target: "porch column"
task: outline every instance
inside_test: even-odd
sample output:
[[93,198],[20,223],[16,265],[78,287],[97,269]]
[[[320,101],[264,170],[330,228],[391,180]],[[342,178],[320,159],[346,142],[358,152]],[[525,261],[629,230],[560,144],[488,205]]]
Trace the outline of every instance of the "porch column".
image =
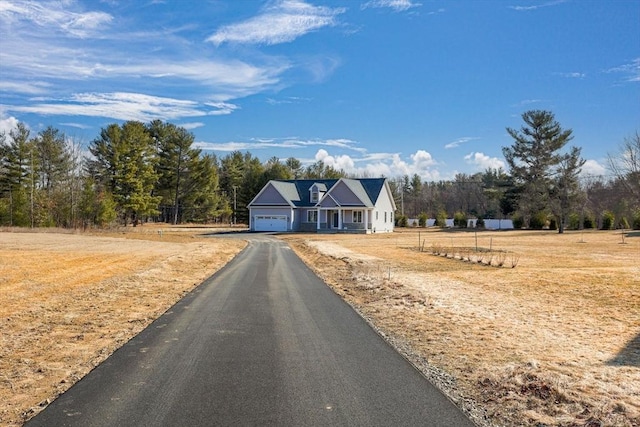
[[342,209],[340,208],[338,208],[338,229],[342,229],[343,227],[342,213]]
[[295,221],[294,214],[294,209],[292,208],[290,208],[290,224],[288,232],[289,231],[294,231],[294,219]]
[[317,230],[320,230],[321,226],[321,220],[320,215],[321,217],[321,211],[319,207],[317,210]]
[[364,211],[364,225],[365,231],[369,229],[368,224],[369,211],[370,210],[366,209]]

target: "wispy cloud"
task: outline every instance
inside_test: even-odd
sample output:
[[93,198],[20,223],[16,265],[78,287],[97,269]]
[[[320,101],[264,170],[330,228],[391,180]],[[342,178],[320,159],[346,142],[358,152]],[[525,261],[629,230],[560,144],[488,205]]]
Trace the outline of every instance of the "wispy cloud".
[[97,34],[110,24],[114,18],[109,14],[101,11],[77,12],[68,9],[69,1],[13,1],[7,0],[0,3],[0,20],[9,25],[22,21],[27,21],[33,26],[45,28],[54,32],[60,32],[74,37],[83,38]]
[[321,6],[314,6],[298,0],[281,0],[270,4],[258,15],[243,22],[223,26],[206,40],[217,45],[225,43],[256,44],[265,44],[270,45],[289,42],[310,32],[316,31],[324,27],[337,25],[337,16],[345,12],[345,8],[332,8]]
[[456,140],[449,143],[444,146],[445,149],[450,149],[455,148],[463,144],[474,140],[481,139],[477,137],[464,137],[456,139]]
[[113,92],[115,93],[83,93],[74,95],[70,100],[42,100],[42,102],[34,102],[27,106],[19,106],[11,107],[10,111],[48,115],[58,115],[102,117],[120,120],[137,120],[146,122],[156,119],[170,120],[185,117],[192,117],[222,114],[228,114],[232,109],[231,104],[209,104],[209,108],[205,108],[197,103],[192,101],[158,97],[134,93]]
[[513,104],[510,106],[518,108],[523,107],[530,105],[540,103],[544,101],[540,99],[526,99],[514,104]]
[[427,15],[435,15],[443,13],[447,10],[443,8],[440,8],[434,11],[430,11],[432,12],[427,13]]
[[61,122],[60,125],[81,129],[89,129],[92,127],[91,126],[83,124],[72,122]]
[[560,76],[565,78],[584,79],[587,75],[586,73],[578,72],[556,72],[558,73],[554,73],[554,75]]
[[405,11],[414,8],[421,6],[422,5],[411,0],[372,0],[365,3],[361,6],[362,9],[373,8],[390,8],[397,12]]
[[187,130],[191,130],[199,128],[205,126],[205,124],[201,122],[191,122],[187,123],[184,123],[180,124],[181,127]]
[[509,8],[518,11],[529,11],[536,10],[542,8],[558,5],[566,2],[569,0],[553,0],[555,1],[550,1],[542,3],[532,5],[528,6],[509,6]]
[[211,142],[200,142],[196,143],[197,147],[205,150],[222,151],[251,150],[256,150],[272,148],[290,149],[305,148],[314,146],[339,148],[361,153],[365,153],[366,149],[358,146],[358,142],[347,139],[322,139],[306,140],[298,138],[258,138],[243,142],[236,141],[219,143]]
[[481,152],[473,152],[463,157],[467,164],[473,165],[482,170],[490,169],[499,169],[505,167],[505,162],[495,157],[488,156]]
[[279,99],[271,98],[266,98],[266,102],[271,105],[296,104],[304,103],[306,102],[310,102],[312,98],[296,97],[287,97]]
[[[0,32],[3,38],[0,60],[2,67],[0,92],[5,103],[22,95],[39,96],[46,101],[31,99],[28,105],[4,105],[5,110],[49,114],[74,115],[134,119],[153,117],[167,120],[193,116],[230,114],[238,108],[231,100],[286,86],[282,81],[283,74],[294,66],[285,58],[255,55],[248,61],[203,55],[200,48],[184,48],[191,45],[177,35],[177,30],[171,28],[147,31],[143,28],[133,32],[122,26],[123,20],[98,10],[83,10],[84,5],[74,1],[29,1],[1,0],[0,5]],[[156,96],[160,88],[189,87],[192,91],[179,96],[191,99],[188,106]],[[138,99],[127,95],[124,101],[120,94],[135,93]],[[147,102],[144,98],[163,100],[159,102]],[[114,87],[119,87],[119,92],[112,92]],[[92,94],[92,99],[87,98],[88,93]],[[158,40],[163,40],[159,48]]]
[[621,74],[625,75],[625,82],[640,82],[640,57],[632,60],[631,62],[614,67],[608,69],[603,72],[608,73],[614,73]]

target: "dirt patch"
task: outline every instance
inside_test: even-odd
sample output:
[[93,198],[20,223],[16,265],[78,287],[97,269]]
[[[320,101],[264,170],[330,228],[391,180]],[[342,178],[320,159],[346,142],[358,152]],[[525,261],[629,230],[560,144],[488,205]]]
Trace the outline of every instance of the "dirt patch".
[[224,265],[245,246],[245,242],[236,239],[206,238],[201,234],[212,230],[181,228],[144,227],[97,235],[79,234],[0,232],[0,362],[0,425],[20,425],[35,414],[139,332],[188,292]]
[[[531,426],[640,426],[640,269],[640,239],[626,238],[623,244],[619,232],[568,233],[561,235],[551,232],[451,232],[414,230],[384,235],[359,236],[339,235],[290,235],[284,237],[316,272],[378,329],[481,425]],[[489,267],[489,258],[499,254],[516,260],[514,268],[508,260],[499,268],[494,260]]]

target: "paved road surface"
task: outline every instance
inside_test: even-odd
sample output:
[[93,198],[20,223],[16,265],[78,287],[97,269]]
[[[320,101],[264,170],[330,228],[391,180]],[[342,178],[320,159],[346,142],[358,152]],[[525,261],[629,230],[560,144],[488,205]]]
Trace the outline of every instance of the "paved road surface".
[[258,426],[267,425],[290,426],[473,426],[466,417],[368,326],[357,314],[314,275],[284,243],[268,236],[254,235],[247,249],[213,277],[207,280],[30,421],[26,426]]

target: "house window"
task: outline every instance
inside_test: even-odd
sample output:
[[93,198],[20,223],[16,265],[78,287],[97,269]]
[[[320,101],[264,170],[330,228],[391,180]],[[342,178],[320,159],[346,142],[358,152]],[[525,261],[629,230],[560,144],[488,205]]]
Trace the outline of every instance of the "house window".
[[386,224],[387,220],[387,212],[384,212],[384,221]]
[[317,222],[317,216],[318,212],[315,210],[309,210],[311,211],[307,211],[307,222],[311,222],[313,223]]
[[353,214],[353,222],[356,223],[362,223],[363,221],[363,212],[361,211],[354,211]]
[[311,202],[313,203],[317,203],[318,201],[318,192],[314,191],[311,194]]
[[379,213],[380,212],[376,211],[376,219],[375,217],[376,221],[379,219]]

